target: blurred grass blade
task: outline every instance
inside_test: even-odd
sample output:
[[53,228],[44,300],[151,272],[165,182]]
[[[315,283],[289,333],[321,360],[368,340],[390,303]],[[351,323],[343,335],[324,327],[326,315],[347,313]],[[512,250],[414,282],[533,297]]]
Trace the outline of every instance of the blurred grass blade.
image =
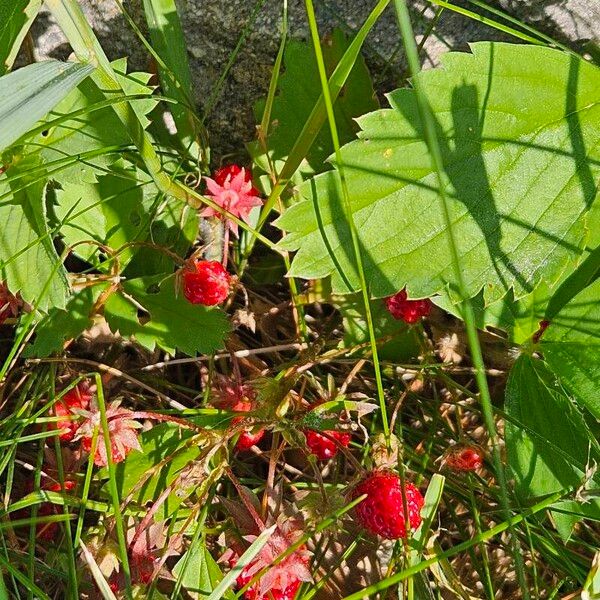
[[144,0],[144,10],[153,47],[164,64],[158,66],[160,80],[164,95],[178,102],[170,108],[181,140],[187,148],[194,143],[197,137],[192,114],[192,79],[187,54],[187,48],[184,35],[175,0]]
[[65,63],[51,60],[30,65],[0,78],[0,123],[10,123],[10,127],[4,126],[0,129],[0,153],[23,135],[51,110],[55,106],[74,88],[93,71],[93,66],[74,63]]
[[83,541],[80,541],[80,546],[82,551],[82,555],[89,568],[93,578],[102,596],[106,600],[117,600],[108,583],[102,573],[98,565],[93,556]]
[[425,495],[423,509],[421,510],[422,524],[414,534],[412,538],[412,544],[414,548],[410,553],[409,564],[412,566],[419,562],[419,555],[425,547],[426,541],[442,497],[445,481],[445,477],[437,473],[432,476]]
[[590,571],[582,590],[581,597],[582,600],[600,600],[600,551],[595,554]]
[[237,578],[244,567],[252,561],[266,544],[278,525],[273,525],[263,531],[243,554],[239,559],[236,564],[222,580],[207,599],[209,600],[220,600]]
[[42,4],[42,0],[11,0],[0,2],[0,75],[11,69],[18,52],[29,29],[33,21],[37,15]]

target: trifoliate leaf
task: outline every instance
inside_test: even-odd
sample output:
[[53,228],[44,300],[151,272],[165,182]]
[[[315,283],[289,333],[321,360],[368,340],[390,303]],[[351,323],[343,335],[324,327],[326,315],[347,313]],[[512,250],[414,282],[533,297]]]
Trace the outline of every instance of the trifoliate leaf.
[[117,332],[124,336],[133,336],[138,343],[151,350],[157,346],[171,354],[178,350],[190,355],[201,353],[211,353],[223,346],[224,338],[229,329],[227,318],[224,312],[218,308],[209,308],[189,303],[182,294],[176,295],[174,275],[150,277],[127,280],[122,283],[123,292],[112,294],[105,305],[105,317],[112,331]]
[[[586,213],[596,199],[600,164],[600,70],[591,64],[551,48],[498,43],[479,43],[472,45],[473,54],[450,53],[442,57],[442,67],[419,74],[441,141],[453,229],[459,247],[460,266],[470,297],[483,289],[486,304],[498,299],[513,287],[517,299],[531,292],[542,280],[554,285],[565,269],[579,259],[586,235]],[[389,296],[406,285],[411,298],[429,296],[457,287],[438,190],[413,89],[399,89],[388,97],[393,108],[375,112],[360,118],[360,139],[342,148],[342,157],[352,211],[357,226],[368,285],[375,297]],[[289,275],[311,279],[332,275],[334,291],[345,293],[360,287],[337,171],[328,171],[304,183],[299,192],[305,200],[293,206],[275,223],[287,233],[280,247],[297,251]]]

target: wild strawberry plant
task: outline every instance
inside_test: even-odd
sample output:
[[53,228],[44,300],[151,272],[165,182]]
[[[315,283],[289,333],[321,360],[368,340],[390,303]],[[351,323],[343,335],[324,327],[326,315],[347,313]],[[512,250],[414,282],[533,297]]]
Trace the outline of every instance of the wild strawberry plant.
[[410,72],[396,72],[399,89],[374,84],[361,49],[390,0],[379,0],[353,37],[336,30],[319,39],[313,2],[305,1],[310,40],[288,39],[286,2],[281,41],[267,96],[255,104],[256,137],[233,158],[210,153],[206,125],[227,71],[198,115],[183,31],[174,0],[144,0],[148,41],[133,23],[153,62],[149,72],[131,69],[125,57],[109,60],[77,1],[46,0],[73,53],[73,60],[24,63],[21,47],[42,4],[37,0],[0,1],[0,222],[0,370],[2,513],[0,568],[5,588],[15,597],[132,598],[359,599],[389,592],[400,597],[596,597],[600,591],[597,574],[600,509],[598,486],[599,353],[598,218],[600,72],[593,61],[529,28],[529,34],[490,18],[485,21],[527,43],[475,42],[468,51],[445,53],[439,66],[420,72],[404,0],[394,2]]

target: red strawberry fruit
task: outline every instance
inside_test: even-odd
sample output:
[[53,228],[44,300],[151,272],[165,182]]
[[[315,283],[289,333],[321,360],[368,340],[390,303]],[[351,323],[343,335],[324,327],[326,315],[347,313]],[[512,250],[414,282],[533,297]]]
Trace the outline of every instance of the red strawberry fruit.
[[51,410],[51,415],[59,418],[56,422],[50,424],[49,428],[61,430],[58,438],[62,441],[72,441],[80,424],[72,418],[76,416],[76,410],[84,410],[88,408],[92,397],[90,390],[90,384],[86,381],[82,381],[70,390],[58,401],[55,404]]
[[[247,451],[255,445],[259,443],[264,436],[266,430],[262,429],[255,430],[251,429],[246,429],[240,433],[235,448],[240,451]],[[231,409],[237,412],[249,412],[252,408],[252,402],[239,401]],[[244,417],[239,416],[232,419],[232,425],[235,425],[244,419]]]
[[457,471],[475,471],[482,467],[484,456],[482,449],[475,445],[459,444],[449,449],[444,458],[445,464],[450,468]]
[[[421,522],[420,511],[424,503],[423,497],[417,488],[411,483],[403,483],[399,476],[389,471],[376,471],[371,473],[356,486],[352,493],[352,500],[366,494],[366,498],[355,508],[356,518],[363,527],[372,533],[387,539],[407,538],[407,529],[417,529]],[[408,511],[408,518],[405,517],[403,491]]]
[[[295,580],[283,590],[277,589],[271,589],[269,593],[265,595],[261,595],[256,585],[252,585],[244,592],[243,596],[244,600],[294,600],[297,592],[301,584],[300,580]],[[237,586],[241,589],[253,578],[243,570],[236,580]]]
[[308,429],[305,433],[307,445],[310,452],[317,457],[318,460],[328,460],[336,456],[340,445],[344,447],[348,447],[352,436],[348,433],[335,430],[331,430],[320,432]]
[[193,267],[186,269],[183,274],[183,294],[190,303],[211,306],[222,303],[227,297],[229,293],[230,283],[230,276],[221,263],[217,261],[198,260],[194,263]]
[[385,299],[385,304],[394,319],[403,321],[409,324],[415,323],[421,318],[429,315],[433,304],[428,298],[417,300],[409,300],[406,290],[404,289],[394,295]]

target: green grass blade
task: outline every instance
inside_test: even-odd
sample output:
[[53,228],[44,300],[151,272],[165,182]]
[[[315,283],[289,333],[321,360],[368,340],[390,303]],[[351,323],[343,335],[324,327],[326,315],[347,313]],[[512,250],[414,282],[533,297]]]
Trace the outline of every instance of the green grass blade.
[[37,15],[42,4],[42,0],[11,0],[0,2],[0,75],[11,69],[27,33]]
[[438,555],[423,561],[377,583],[344,597],[342,600],[362,600],[389,588],[423,571],[441,560],[450,558],[467,550],[475,545],[489,540],[520,523],[527,518],[544,510],[565,495],[574,491],[569,489],[553,494],[544,500],[501,523],[475,536],[471,539],[456,545]]
[[126,597],[132,598],[131,577],[131,573],[128,559],[127,546],[123,516],[121,511],[119,494],[116,479],[116,473],[112,455],[111,441],[101,376],[95,373],[95,378],[97,389],[96,393],[100,414],[103,439],[97,442],[105,444],[107,459],[107,467],[109,478],[108,484],[114,515],[121,565],[125,579],[126,591]]
[[[462,305],[470,351],[476,372],[476,379],[480,394],[480,400],[485,422],[492,446],[495,471],[501,493],[501,505],[504,517],[507,521],[510,516],[507,482],[494,417],[491,399],[482,352],[478,336],[472,304],[468,294],[462,270],[458,243],[454,234],[452,217],[446,191],[447,182],[440,144],[437,135],[435,122],[419,77],[420,64],[406,0],[394,0],[400,30],[402,37],[416,95],[421,119],[424,125],[424,132],[437,180],[442,211],[446,227],[449,251]],[[524,600],[529,598],[525,575],[523,559],[515,544],[515,538],[511,534],[513,556]]]
[[[258,231],[266,221],[270,213],[311,147],[327,118],[327,113],[323,94],[321,94],[292,149],[265,204],[262,209],[257,227]],[[367,36],[391,0],[379,0],[359,30],[339,62],[329,80],[329,91],[331,99],[335,102],[352,70]],[[251,253],[255,240],[251,238],[248,243],[245,258]]]
[[263,531],[242,555],[231,570],[225,576],[211,594],[207,600],[220,600],[226,592],[233,584],[245,566],[249,564],[254,559],[269,540],[278,525],[273,525]]
[[390,438],[390,432],[381,371],[378,352],[376,334],[371,311],[370,300],[361,251],[358,233],[351,207],[344,172],[336,123],[330,86],[328,81],[316,21],[316,17],[312,0],[306,0],[305,4],[322,87],[322,94],[324,101],[336,158],[336,164],[342,188],[345,220],[350,229],[356,267],[361,285],[361,291],[364,307],[376,380],[381,417],[384,432],[388,445]]
[[170,109],[178,131],[178,136],[187,148],[195,142],[197,137],[193,115],[193,100],[192,80],[187,53],[187,47],[175,0],[144,0],[144,10],[154,51],[159,55],[163,62],[159,66],[159,74],[162,88],[166,97],[176,100],[177,104]]
[[52,60],[33,64],[19,69],[0,78],[0,122],[11,125],[0,128],[0,153],[16,141],[32,127],[73,90],[80,83],[93,72],[93,66],[67,63]]

